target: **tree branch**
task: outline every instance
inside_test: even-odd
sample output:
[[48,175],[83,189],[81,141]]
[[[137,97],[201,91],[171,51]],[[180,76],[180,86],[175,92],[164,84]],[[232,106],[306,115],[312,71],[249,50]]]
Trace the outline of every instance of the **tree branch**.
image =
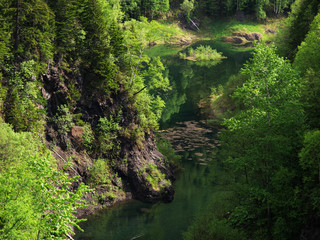
[[148,87],[146,86],[142,88],[142,89],[132,95],[134,96],[138,94],[144,90],[144,89]]
[[137,64],[135,68],[135,71],[133,76],[130,80],[130,84],[132,84],[136,76],[137,71],[140,64],[141,58],[143,53],[144,47],[143,47],[140,52],[139,59]]

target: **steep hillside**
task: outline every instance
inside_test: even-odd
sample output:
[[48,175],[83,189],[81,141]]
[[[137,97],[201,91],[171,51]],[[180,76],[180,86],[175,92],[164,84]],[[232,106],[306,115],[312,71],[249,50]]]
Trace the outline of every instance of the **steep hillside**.
[[79,1],[62,0],[56,1],[33,0],[21,1],[1,1],[0,42],[0,114],[5,122],[11,124],[15,132],[29,132],[51,150],[52,154],[58,161],[58,168],[68,172],[70,176],[78,176],[78,180],[72,186],[75,191],[81,182],[86,183],[93,191],[86,194],[90,210],[78,214],[85,214],[101,206],[132,197],[146,201],[172,200],[174,192],[172,185],[174,178],[169,163],[165,161],[163,156],[156,148],[153,132],[158,128],[158,121],[165,103],[160,96],[170,88],[169,82],[164,73],[165,69],[159,58],[150,58],[142,55],[147,43],[138,22],[133,21],[123,24],[120,1],[85,0]]

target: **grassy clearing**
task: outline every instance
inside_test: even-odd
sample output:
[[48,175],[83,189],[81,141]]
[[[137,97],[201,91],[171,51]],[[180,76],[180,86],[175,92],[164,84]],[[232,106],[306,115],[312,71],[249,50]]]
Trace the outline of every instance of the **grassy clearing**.
[[167,56],[174,55],[178,54],[183,48],[183,47],[172,45],[158,45],[156,46],[145,50],[145,54],[149,56],[150,57],[163,57]]
[[194,41],[196,37],[192,31],[187,31],[180,28],[178,22],[170,21],[152,21],[148,23],[145,20],[145,28],[150,31],[150,33],[154,36],[158,36],[158,38],[155,42],[158,44],[180,44],[184,42],[190,42]]
[[[205,40],[216,40],[233,35],[231,34],[237,32],[247,33],[251,33],[253,32],[262,34],[262,42],[274,42],[276,33],[271,33],[276,31],[282,19],[273,19],[269,20],[265,23],[259,23],[250,21],[244,22],[240,22],[234,19],[228,20],[213,20],[206,17],[202,22],[200,31],[194,31],[182,30],[177,22],[173,21],[163,20],[157,23],[157,30],[167,34],[156,41],[157,46],[148,48],[145,53],[151,57],[158,56],[163,57],[176,54],[196,41]],[[234,46],[229,43],[225,42],[229,49],[233,48],[237,51],[245,51],[248,47]],[[270,30],[273,32],[266,33],[266,30]]]
[[249,21],[240,22],[234,19],[228,20],[213,20],[207,18],[203,20],[203,24],[200,31],[197,34],[200,38],[208,40],[219,39],[224,36],[231,36],[235,32],[247,32],[245,33],[253,32],[262,33],[262,41],[273,41],[275,33],[270,33],[266,34],[265,31],[268,29],[275,31],[280,23],[281,19],[274,19],[270,20],[265,23],[260,23]]

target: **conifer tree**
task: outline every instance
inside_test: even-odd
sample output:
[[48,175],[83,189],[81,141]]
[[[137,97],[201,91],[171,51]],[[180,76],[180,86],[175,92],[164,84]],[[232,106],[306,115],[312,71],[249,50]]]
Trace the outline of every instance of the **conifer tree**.
[[311,25],[310,30],[306,36],[305,40],[301,44],[298,49],[294,62],[294,66],[299,70],[303,77],[303,93],[302,97],[304,105],[310,126],[314,128],[320,128],[320,64],[319,66],[320,58],[320,49],[319,45],[320,41],[320,12],[314,19]]
[[54,12],[55,16],[55,42],[54,40],[55,48],[56,60],[59,65],[64,61],[72,65],[79,57],[79,51],[82,42],[85,38],[85,32],[82,27],[79,20],[79,1],[71,0],[58,0],[56,1],[49,1],[49,5]]
[[86,63],[90,64],[87,74],[94,74],[94,76],[89,77],[95,81],[87,84],[92,87],[95,89],[101,89],[106,92],[110,92],[111,89],[118,89],[118,84],[115,79],[116,78],[117,66],[112,55],[112,47],[110,43],[111,36],[110,36],[108,27],[111,25],[112,17],[107,13],[108,7],[104,1],[100,0],[83,0],[82,3],[83,8],[80,17],[82,26],[83,26],[86,33],[86,37],[84,42],[85,46],[83,49],[82,57]]
[[16,58],[20,58],[20,60],[29,60],[33,59],[42,61],[46,61],[52,58],[52,53],[53,47],[52,43],[53,35],[53,14],[44,0],[16,0],[11,2],[10,8],[14,11],[15,15],[12,34],[14,43],[14,47]]
[[294,59],[298,47],[304,39],[310,28],[310,24],[311,24],[315,16],[317,15],[320,8],[320,4],[318,0],[298,0],[294,2],[291,8],[291,12],[289,17],[286,21],[285,25],[282,30],[278,36],[277,44],[279,48],[281,55],[285,56],[292,60]]

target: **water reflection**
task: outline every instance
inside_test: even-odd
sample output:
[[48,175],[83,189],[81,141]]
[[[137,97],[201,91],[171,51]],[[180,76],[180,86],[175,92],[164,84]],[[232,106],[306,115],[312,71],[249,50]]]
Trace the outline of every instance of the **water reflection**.
[[215,157],[214,152],[219,143],[215,140],[216,132],[207,128],[199,118],[197,105],[201,99],[206,98],[210,93],[210,89],[226,82],[230,75],[237,73],[241,66],[248,58],[250,53],[235,51],[218,42],[206,41],[197,43],[194,47],[207,44],[221,52],[228,57],[213,67],[201,66],[174,56],[166,57],[165,64],[169,70],[169,76],[173,89],[166,101],[166,108],[162,116],[162,129],[167,129],[162,132],[163,136],[170,140],[182,156],[183,171],[178,177],[174,185],[176,192],[175,197],[172,203],[166,203],[150,204],[132,200],[107,209],[96,215],[88,217],[88,221],[81,224],[85,231],[76,235],[75,239],[106,240],[128,240],[132,239],[147,240],[177,240],[182,239],[182,232],[186,230],[195,216],[201,213],[215,191],[213,180],[214,171],[209,164]]
[[185,156],[182,160],[184,169],[175,183],[176,194],[172,203],[159,203],[154,205],[137,201],[132,201],[120,204],[104,211],[97,215],[93,216],[89,216],[88,221],[81,225],[86,231],[77,235],[75,239],[114,240],[134,239],[145,240],[164,240],[173,239],[177,240],[182,239],[182,232],[186,230],[188,226],[192,221],[194,216],[201,213],[202,209],[209,199],[213,191],[213,184],[210,179],[209,175],[211,171],[209,166],[203,166],[194,158],[194,160],[188,160],[189,156],[196,157],[194,153],[203,151],[201,148],[197,148]]
[[161,121],[161,125],[163,129],[167,128],[176,121],[191,120],[199,120],[197,103],[198,104],[201,99],[204,99],[209,96],[213,87],[216,87],[220,84],[225,84],[230,76],[239,72],[240,68],[250,56],[250,50],[245,51],[237,49],[230,48],[230,46],[218,41],[201,41],[189,47],[195,48],[200,45],[208,45],[222,53],[228,58],[217,61],[205,62],[197,62],[180,59],[178,56],[168,56],[163,59],[164,63],[169,70],[169,78],[173,88],[166,101],[166,107],[163,113]]

